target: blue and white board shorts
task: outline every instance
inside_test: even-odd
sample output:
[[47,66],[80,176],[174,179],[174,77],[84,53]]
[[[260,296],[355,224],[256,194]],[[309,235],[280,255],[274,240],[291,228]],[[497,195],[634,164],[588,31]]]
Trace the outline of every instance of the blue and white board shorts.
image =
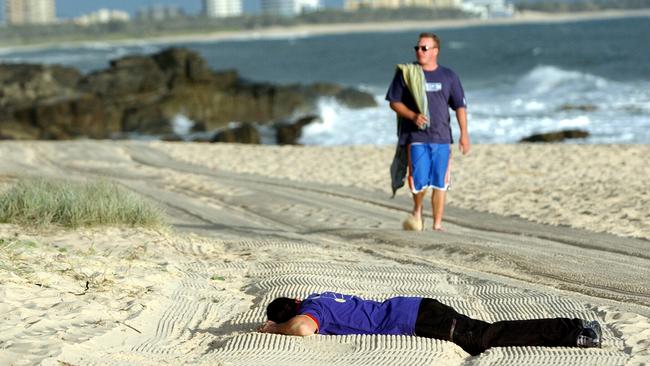
[[409,173],[408,180],[412,193],[418,193],[429,188],[445,191],[449,188],[450,182],[450,172],[451,144],[413,143],[408,146]]

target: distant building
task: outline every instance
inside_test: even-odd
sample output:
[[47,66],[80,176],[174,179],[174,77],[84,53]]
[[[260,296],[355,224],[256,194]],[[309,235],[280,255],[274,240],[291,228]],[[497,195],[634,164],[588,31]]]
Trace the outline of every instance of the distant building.
[[390,8],[413,7],[436,8],[451,8],[460,7],[461,0],[344,0],[344,7],[346,10],[353,11],[363,8]]
[[143,7],[138,10],[136,17],[141,20],[152,20],[159,21],[176,18],[180,17],[185,16],[184,10],[176,6],[164,5],[153,5],[151,6]]
[[461,7],[465,12],[472,13],[484,19],[490,18],[509,17],[513,16],[515,12],[515,8],[513,4],[509,3],[504,0],[465,0]]
[[294,7],[294,0],[261,0],[261,7],[262,13],[271,15],[282,16],[295,16]]
[[243,9],[242,4],[242,0],[203,0],[203,14],[208,17],[217,18],[231,17],[238,16],[242,15]]
[[297,14],[316,11],[320,9],[322,5],[320,0],[295,0],[294,5],[294,12]]
[[126,22],[130,20],[130,17],[128,13],[124,11],[118,10],[107,9],[103,8],[91,13],[83,15],[74,19],[75,23],[82,25],[100,24],[114,22]]
[[35,24],[44,24],[56,22],[55,0],[5,0],[5,15],[6,23],[12,25]]
[[293,16],[307,12],[315,11],[321,8],[321,0],[261,0],[261,6],[262,12],[265,14],[280,16]]

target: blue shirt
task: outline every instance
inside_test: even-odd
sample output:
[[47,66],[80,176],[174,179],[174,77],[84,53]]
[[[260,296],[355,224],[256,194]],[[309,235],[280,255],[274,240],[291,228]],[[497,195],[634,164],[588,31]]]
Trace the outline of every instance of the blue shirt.
[[395,297],[382,302],[363,299],[359,297],[331,292],[325,292],[320,294],[312,294],[302,302],[299,311],[300,315],[306,315],[313,319],[318,324],[318,333],[326,335],[331,334],[340,335],[355,334],[415,335],[415,323],[417,319],[421,298],[417,297]]
[[[423,71],[427,82],[427,96],[430,119],[428,129],[420,130],[414,122],[407,120],[402,121],[399,137],[399,145],[404,145],[416,142],[429,143],[449,144],[453,142],[451,130],[449,108],[455,110],[462,107],[466,107],[465,95],[459,78],[451,69],[438,65],[437,69],[432,71]],[[385,97],[388,102],[401,102],[414,112],[420,112],[412,95],[405,83],[402,73],[398,69]]]

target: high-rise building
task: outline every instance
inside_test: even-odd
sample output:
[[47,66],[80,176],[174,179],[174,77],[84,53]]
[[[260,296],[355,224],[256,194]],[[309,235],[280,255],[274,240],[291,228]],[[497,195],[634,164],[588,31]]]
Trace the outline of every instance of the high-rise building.
[[262,13],[271,15],[286,16],[291,16],[295,15],[294,8],[294,0],[261,0],[261,7]]
[[345,0],[344,5],[344,9],[353,11],[362,8],[389,8],[412,7],[439,8],[446,8],[459,7],[461,2],[458,0]]
[[513,16],[515,12],[515,8],[513,4],[504,0],[465,0],[462,7],[465,12],[477,14],[481,18],[488,18],[509,17]]
[[203,0],[203,14],[209,17],[218,18],[238,16],[242,15],[242,0]]
[[301,13],[310,12],[315,11],[321,8],[321,1],[319,0],[295,0],[294,3],[294,12],[298,14]]
[[80,16],[74,19],[75,23],[82,25],[102,24],[114,22],[128,22],[130,19],[130,14],[124,11],[103,8],[96,11],[86,14]]
[[12,25],[33,24],[42,24],[51,23],[56,21],[55,0],[5,0],[5,18],[7,23]]
[[185,13],[183,9],[177,6],[156,4],[156,5],[145,6],[140,8],[137,13],[137,19],[142,20],[147,20],[160,21],[177,18],[185,16]]
[[266,14],[282,16],[292,16],[306,12],[318,10],[321,6],[321,0],[261,0],[261,6],[262,12]]

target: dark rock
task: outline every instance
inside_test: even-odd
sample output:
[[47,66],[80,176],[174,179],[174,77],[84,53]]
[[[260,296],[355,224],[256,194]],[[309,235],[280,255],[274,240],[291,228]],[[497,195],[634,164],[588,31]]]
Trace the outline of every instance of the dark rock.
[[[322,96],[334,97],[347,107],[358,108],[375,105],[374,98],[367,93],[329,83],[319,83],[311,85],[276,85],[252,82],[241,79],[235,70],[213,72],[196,52],[172,47],[154,55],[129,56],[111,61],[108,68],[84,76],[74,69],[55,66],[25,65],[0,65],[0,138],[23,138],[66,139],[79,137],[100,138],[138,133],[160,136],[173,136],[171,121],[179,114],[200,122],[200,130],[212,131],[224,128],[233,121],[245,123],[261,123],[288,119],[292,116],[313,114],[318,100]],[[224,131],[219,140],[259,143],[259,135],[254,127],[246,124],[239,129]],[[301,128],[299,123],[289,127],[283,126],[278,138],[281,143],[295,143]]]
[[239,80],[239,73],[235,70],[225,70],[223,71],[215,72],[212,77],[212,80],[215,86],[216,87],[222,89],[227,89],[233,87]]
[[122,125],[122,132],[131,133],[135,132],[143,134],[154,135],[159,135],[172,133],[172,128],[170,120],[163,115],[163,112],[159,106],[154,104],[150,104],[138,108],[134,107],[126,109],[124,115]]
[[143,99],[154,99],[163,95],[167,92],[167,77],[159,68],[157,64],[150,57],[144,56],[130,56],[122,59],[111,61],[111,67],[106,70],[95,72],[83,78],[80,84],[80,88],[85,92],[93,93],[106,98],[111,98],[123,102],[133,102]]
[[354,109],[378,106],[374,98],[371,94],[352,88],[344,88],[337,84],[325,83],[315,83],[308,87],[310,93],[316,96],[329,96],[334,98],[343,105]]
[[40,138],[40,129],[35,126],[28,124],[21,122],[23,121],[4,118],[5,119],[0,119],[0,139],[18,140],[29,139],[31,140]]
[[211,142],[243,143],[246,144],[259,144],[261,140],[259,133],[257,129],[253,124],[249,123],[245,123],[239,126],[225,129],[216,133],[210,141]]
[[112,134],[120,131],[119,118],[113,118],[112,111],[106,109],[104,103],[93,95],[84,95],[77,98],[53,98],[42,102],[32,108],[15,113],[15,117],[32,126],[38,127],[40,131],[38,138],[43,139],[53,139],[57,140],[84,137],[101,139],[108,138]]
[[574,110],[586,112],[592,112],[597,110],[598,108],[597,106],[593,105],[585,104],[587,105],[579,105],[565,104],[559,107],[560,112],[561,111],[572,111]]
[[302,133],[302,129],[309,124],[319,120],[319,117],[315,115],[310,115],[301,118],[292,123],[280,123],[275,126],[276,132],[276,138],[277,144],[282,145],[295,145],[300,137]]
[[355,109],[373,107],[377,105],[377,104],[373,96],[367,93],[351,88],[347,88],[342,90],[338,93],[335,96],[338,101],[347,107]]
[[589,132],[584,130],[573,129],[571,130],[565,130],[538,134],[534,134],[528,137],[522,139],[518,142],[560,142],[566,139],[585,138],[589,136]]
[[9,108],[19,105],[28,105],[36,102],[39,100],[56,96],[61,97],[76,95],[76,86],[82,75],[76,69],[58,66],[48,66],[25,64],[0,64],[0,107]]
[[320,83],[313,83],[310,87],[316,94],[324,96],[335,96],[343,90],[342,86],[336,84],[319,82]]
[[184,83],[199,82],[211,82],[213,79],[213,73],[207,66],[206,61],[196,53],[187,49],[175,48],[170,48],[152,56],[153,61],[155,61],[160,69],[168,76],[168,80],[172,83],[171,87]]

